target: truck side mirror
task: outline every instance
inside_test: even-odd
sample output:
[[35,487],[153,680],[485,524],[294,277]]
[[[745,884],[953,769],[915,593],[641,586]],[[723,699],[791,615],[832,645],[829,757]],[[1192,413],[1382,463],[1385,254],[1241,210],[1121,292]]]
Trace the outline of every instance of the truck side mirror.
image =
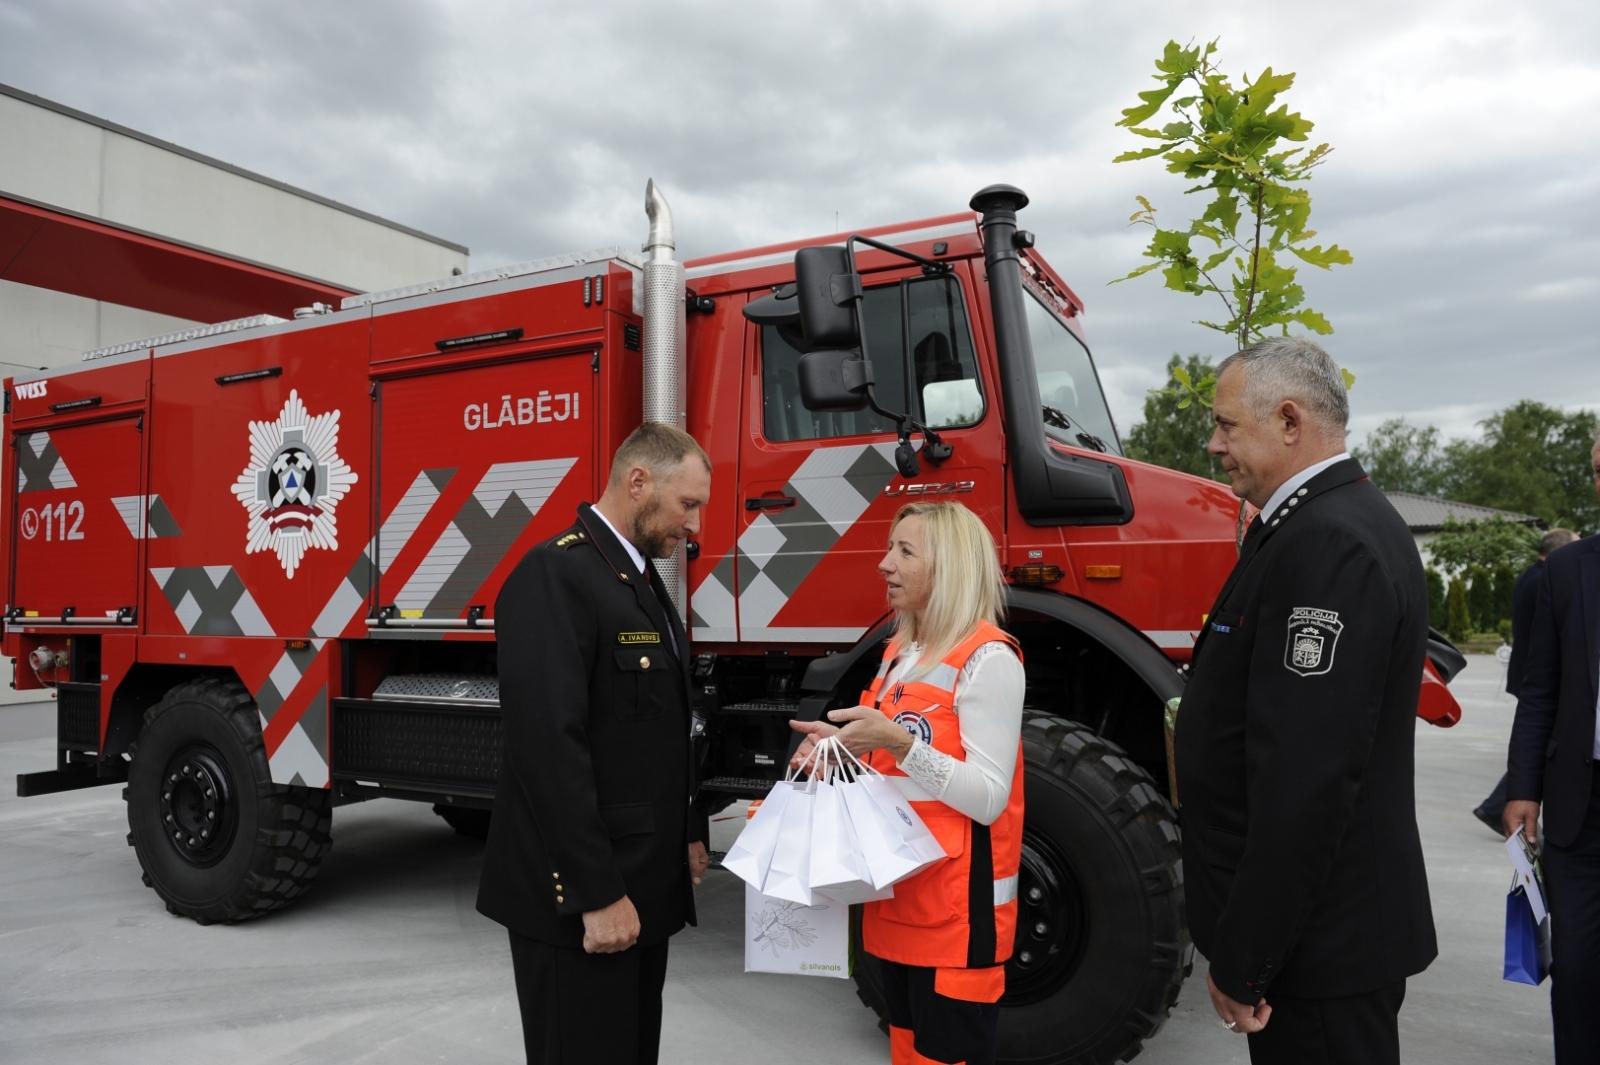
[[873,383],[871,364],[855,351],[811,351],[798,359],[798,381],[802,404],[809,411],[842,413],[860,411],[868,405],[868,386]]
[[861,343],[856,314],[856,302],[862,291],[860,275],[856,272],[852,256],[845,246],[817,246],[799,249],[795,257],[797,296],[800,324],[808,346],[814,350],[855,348]]

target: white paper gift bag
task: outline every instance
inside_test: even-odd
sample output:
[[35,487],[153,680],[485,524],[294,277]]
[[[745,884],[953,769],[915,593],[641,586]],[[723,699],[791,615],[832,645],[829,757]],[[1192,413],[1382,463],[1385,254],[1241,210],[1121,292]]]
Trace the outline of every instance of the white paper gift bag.
[[858,854],[874,887],[884,890],[946,856],[944,850],[896,786],[876,771],[863,766],[853,782],[837,785],[845,801],[857,840]]
[[811,844],[810,885],[814,894],[845,904],[856,904],[893,898],[893,887],[879,889],[873,884],[863,859],[842,790],[845,782],[836,776],[833,782],[822,784],[817,791],[812,819]]
[[841,978],[850,978],[848,905],[819,897],[810,907],[790,900],[767,897],[747,884],[745,912],[744,971]]
[[762,890],[763,894],[809,906],[815,901],[809,880],[812,817],[814,812],[816,792],[820,785],[817,781],[795,782],[786,785],[790,790]]
[[758,890],[763,886],[777,841],[781,822],[793,788],[788,781],[778,781],[744,826],[722,861],[723,868],[733,873]]
[[872,797],[887,823],[900,840],[910,848],[924,866],[947,856],[943,847],[916,812],[912,804],[892,781],[880,774],[872,773],[861,777],[859,782]]

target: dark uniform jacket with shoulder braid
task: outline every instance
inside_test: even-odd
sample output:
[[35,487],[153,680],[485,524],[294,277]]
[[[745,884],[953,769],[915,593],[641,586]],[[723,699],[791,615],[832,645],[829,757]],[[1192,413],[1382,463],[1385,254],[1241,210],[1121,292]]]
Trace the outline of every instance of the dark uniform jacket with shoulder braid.
[[478,911],[520,934],[557,947],[582,947],[582,915],[628,896],[640,915],[640,944],[657,944],[696,920],[686,852],[691,837],[704,841],[703,823],[691,826],[693,776],[688,672],[686,635],[654,570],[646,581],[602,519],[585,503],[571,529],[529,551],[503,586],[495,608],[504,751],[477,903]]
[[1413,733],[1429,623],[1426,584],[1418,550],[1405,523],[1353,459],[1321,471],[1250,532],[1195,646],[1193,671],[1182,699],[1176,737],[1187,912],[1192,936],[1220,990],[1236,1001],[1253,1004],[1265,994],[1327,999],[1375,991],[1423,970],[1438,953],[1415,813]]

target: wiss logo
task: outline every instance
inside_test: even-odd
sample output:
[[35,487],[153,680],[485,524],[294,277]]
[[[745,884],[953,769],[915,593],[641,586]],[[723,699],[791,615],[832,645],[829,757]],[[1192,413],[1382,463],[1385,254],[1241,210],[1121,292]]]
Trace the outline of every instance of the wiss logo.
[[32,381],[15,385],[15,395],[21,399],[30,399],[45,398],[47,394],[47,380]]

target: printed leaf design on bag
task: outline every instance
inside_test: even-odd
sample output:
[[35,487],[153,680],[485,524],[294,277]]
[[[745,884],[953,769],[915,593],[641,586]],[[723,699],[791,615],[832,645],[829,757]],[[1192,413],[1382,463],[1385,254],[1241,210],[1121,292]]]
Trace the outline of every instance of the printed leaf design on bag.
[[805,918],[805,911],[822,908],[805,906],[792,902],[774,900],[750,918],[756,929],[754,941],[762,950],[770,950],[775,958],[781,950],[795,950],[809,947],[817,940],[818,932]]

